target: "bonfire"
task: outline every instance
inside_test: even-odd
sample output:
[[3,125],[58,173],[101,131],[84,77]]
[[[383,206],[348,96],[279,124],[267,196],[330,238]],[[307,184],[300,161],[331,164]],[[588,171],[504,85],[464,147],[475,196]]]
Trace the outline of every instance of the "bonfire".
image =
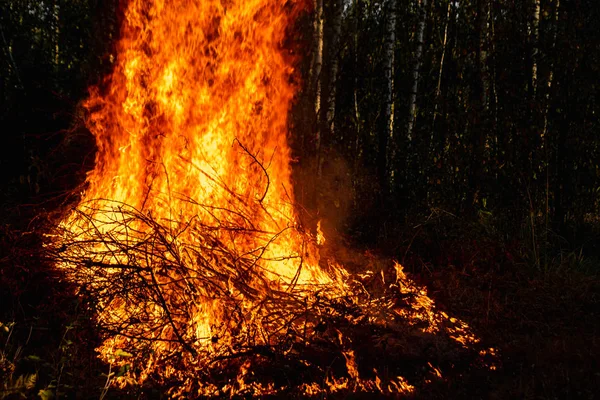
[[288,116],[298,88],[295,67],[297,60],[284,46],[299,14],[309,11],[302,0],[242,0],[130,1],[124,3],[124,13],[114,70],[101,88],[93,88],[85,105],[88,126],[97,143],[95,166],[89,173],[78,204],[64,216],[52,235],[48,250],[55,264],[79,288],[103,333],[103,343],[97,350],[100,358],[110,365],[109,383],[120,387],[149,384],[163,385],[170,397],[301,394],[310,395],[365,392],[398,395],[444,377],[443,369],[453,364],[449,359],[423,362],[417,354],[432,346],[470,354],[490,368],[494,368],[493,349],[486,349],[465,323],[437,309],[424,288],[411,281],[398,263],[386,263],[363,257],[363,270],[351,271],[332,256],[320,256],[329,238],[301,223],[291,178]]

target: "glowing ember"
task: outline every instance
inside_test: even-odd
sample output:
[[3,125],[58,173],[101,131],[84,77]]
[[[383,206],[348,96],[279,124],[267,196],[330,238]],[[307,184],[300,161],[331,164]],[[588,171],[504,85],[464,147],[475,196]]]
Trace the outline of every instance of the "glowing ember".
[[[55,257],[58,265],[93,298],[99,324],[108,332],[99,352],[104,360],[122,368],[118,384],[139,383],[146,379],[181,382],[171,395],[274,394],[287,389],[281,384],[258,382],[256,366],[261,359],[294,358],[301,368],[321,368],[300,353],[315,340],[333,342],[346,362],[344,376],[329,374],[318,381],[299,382],[295,387],[309,395],[345,389],[380,392],[410,392],[415,388],[401,376],[381,378],[376,370],[363,378],[351,340],[327,321],[343,321],[347,325],[365,321],[376,326],[387,326],[397,321],[427,322],[422,332],[444,332],[465,347],[478,342],[466,324],[437,311],[424,289],[412,285],[397,264],[393,296],[371,295],[361,282],[386,277],[369,271],[355,278],[334,262],[320,267],[318,248],[326,242],[319,226],[316,238],[302,231],[297,222],[290,180],[290,152],[287,142],[287,118],[296,89],[291,83],[294,61],[284,49],[285,33],[304,6],[303,1],[271,0],[243,0],[131,1],[126,8],[116,64],[105,91],[94,89],[85,105],[89,112],[88,124],[98,146],[95,168],[89,174],[80,205],[60,223]],[[409,308],[397,305],[394,296],[412,295]],[[231,379],[210,375],[213,370],[236,371]],[[437,378],[442,372],[430,365]]]

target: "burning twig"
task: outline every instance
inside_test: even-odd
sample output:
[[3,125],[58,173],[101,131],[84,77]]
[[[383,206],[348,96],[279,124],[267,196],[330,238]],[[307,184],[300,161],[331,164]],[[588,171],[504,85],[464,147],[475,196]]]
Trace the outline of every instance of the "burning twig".
[[256,157],[254,154],[252,154],[236,137],[235,141],[253,160],[262,170],[267,181],[264,191],[263,196],[262,194],[261,198],[257,201],[262,204],[269,190],[270,183],[270,179],[267,170],[263,165]]
[[[295,232],[291,227],[275,233],[255,252],[240,251],[226,243],[221,236],[223,229],[233,234],[233,241],[246,237],[264,236],[265,232],[224,226],[219,221],[212,226],[195,219],[179,222],[171,220],[162,223],[132,207],[101,201],[78,211],[79,221],[87,222],[77,230],[66,226],[60,241],[48,247],[49,255],[95,302],[90,304],[98,310],[98,324],[106,333],[107,340],[101,351],[116,355],[118,349],[124,349],[135,357],[123,361],[135,364],[142,375],[165,370],[196,371],[200,364],[212,372],[204,377],[202,394],[218,393],[230,378],[217,372],[253,360],[252,365],[284,364],[293,369],[308,369],[307,376],[329,376],[322,390],[334,392],[340,390],[387,391],[386,387],[401,387],[394,377],[377,375],[369,379],[360,372],[362,363],[369,363],[370,353],[361,350],[366,340],[372,343],[391,343],[412,336],[419,338],[415,344],[423,342],[422,332],[440,333],[447,328],[446,340],[469,340],[468,328],[434,309],[430,300],[397,269],[397,278],[383,298],[372,290],[380,274],[363,274],[365,278],[353,277],[334,286],[301,283],[303,255],[273,257],[272,249],[281,237]],[[268,266],[274,259],[292,261],[297,257],[298,270],[285,284],[277,283],[277,276],[269,277]],[[160,379],[175,379],[199,383],[197,375],[183,373],[178,377],[167,374]],[[388,344],[384,349],[401,355],[406,343],[397,348]],[[320,368],[324,361],[332,365],[328,372]],[[210,322],[198,318],[211,312]],[[249,389],[231,387],[232,393]],[[148,357],[153,358],[152,369],[148,369]],[[377,339],[365,339],[367,331]],[[256,382],[252,393],[260,393]],[[403,376],[412,376],[402,369]],[[371,383],[377,377],[379,384]]]
[[[188,397],[283,394],[297,389],[310,396],[352,390],[395,393],[412,388],[407,382],[419,380],[414,371],[427,367],[424,362],[393,361],[382,375],[376,374],[377,359],[391,356],[399,360],[416,358],[409,350],[408,337],[418,346],[435,339],[433,334],[444,333],[446,343],[468,332],[465,326],[452,322],[452,333],[444,329],[452,320],[436,310],[424,290],[411,288],[399,267],[394,289],[377,280],[380,275],[353,276],[333,261],[322,267],[316,239],[300,229],[291,185],[290,150],[287,144],[288,115],[296,89],[290,78],[294,68],[290,55],[283,50],[289,26],[305,2],[272,0],[212,2],[208,1],[166,2],[152,1],[129,1],[110,85],[105,91],[93,89],[85,107],[90,111],[87,123],[97,142],[96,166],[89,174],[82,203],[61,222],[47,248],[49,257],[61,271],[85,293],[106,336],[98,351],[104,361],[129,366],[126,379],[115,379],[116,384],[153,379],[172,388],[170,396]],[[255,151],[272,154],[267,166]],[[396,340],[399,345],[374,346]],[[140,26],[152,35],[139,35]],[[414,296],[397,297],[419,290]]]

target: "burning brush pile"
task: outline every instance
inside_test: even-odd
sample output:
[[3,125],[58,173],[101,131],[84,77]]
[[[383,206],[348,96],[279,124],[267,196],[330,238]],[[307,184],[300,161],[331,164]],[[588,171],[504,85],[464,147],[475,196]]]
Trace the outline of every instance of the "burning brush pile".
[[[61,220],[47,249],[56,266],[78,286],[94,312],[105,339],[98,349],[101,358],[111,365],[113,384],[121,386],[151,383],[168,387],[168,395],[175,397],[287,394],[310,395],[357,392],[399,394],[439,379],[468,353],[470,364],[492,362],[493,351],[482,348],[466,324],[437,310],[423,289],[410,282],[398,264],[385,268],[374,263],[360,273],[351,273],[331,259],[322,259],[319,254],[325,238],[304,231],[298,221],[292,192],[287,137],[287,117],[296,89],[292,82],[294,60],[282,47],[287,31],[304,6],[301,1],[265,0],[157,0],[126,3],[115,68],[103,90],[94,89],[85,105],[89,113],[88,124],[97,141],[96,167],[90,172],[79,205]],[[436,358],[426,361],[434,349]]]

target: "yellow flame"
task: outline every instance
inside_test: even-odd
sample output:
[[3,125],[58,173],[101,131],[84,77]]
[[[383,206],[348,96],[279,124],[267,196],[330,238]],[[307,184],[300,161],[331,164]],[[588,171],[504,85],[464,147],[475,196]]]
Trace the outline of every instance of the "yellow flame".
[[[141,383],[158,367],[166,380],[181,373],[163,360],[180,355],[182,343],[186,344],[188,367],[197,368],[212,355],[227,352],[251,336],[255,345],[268,345],[287,328],[312,333],[316,322],[305,315],[285,314],[290,301],[308,308],[319,303],[319,297],[348,297],[365,308],[388,304],[388,299],[374,299],[365,304],[349,290],[350,273],[331,259],[321,268],[318,247],[326,243],[319,221],[315,239],[300,231],[294,206],[288,142],[288,114],[297,89],[293,84],[294,60],[284,48],[286,32],[306,2],[290,0],[132,0],[127,3],[115,67],[104,90],[93,88],[85,106],[89,112],[87,123],[97,142],[95,168],[87,175],[87,187],[77,208],[60,223],[60,241],[68,246],[58,266],[80,280],[91,279],[90,289],[97,297],[98,321],[119,331],[100,346],[101,357],[114,364],[137,339],[147,343],[146,363],[135,375]],[[425,290],[410,285],[399,264],[395,264],[398,290],[415,295],[412,314],[391,305],[385,307],[404,317],[429,319],[433,330],[440,330],[440,320],[450,321],[453,338],[466,346],[477,341],[466,324],[436,311]],[[359,374],[353,348],[343,350],[349,378],[326,377],[327,387],[313,383],[302,386],[306,394],[330,393],[350,388],[383,392],[410,392],[415,389],[402,376],[385,383],[378,377],[364,380]],[[240,367],[237,380],[218,387],[208,382],[197,389],[198,396],[246,392],[262,395],[277,393],[273,385],[255,383],[249,359]],[[151,282],[150,289],[134,299],[127,291],[115,293],[112,287],[123,280]],[[378,314],[373,320],[385,320],[386,315]],[[153,327],[153,320],[167,323]]]

